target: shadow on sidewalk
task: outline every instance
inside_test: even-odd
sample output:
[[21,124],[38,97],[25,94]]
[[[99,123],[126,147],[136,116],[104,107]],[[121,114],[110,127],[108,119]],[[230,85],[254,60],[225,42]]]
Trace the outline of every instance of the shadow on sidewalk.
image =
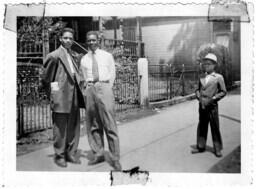
[[[77,157],[81,159],[81,158],[85,158],[89,161],[93,160],[95,156],[94,155],[92,150],[88,150],[82,151],[80,148],[77,152]],[[111,155],[109,151],[105,151],[104,149],[103,155],[105,159],[106,160],[101,163],[96,164],[94,165],[90,165],[91,168],[96,167],[94,166],[98,167],[102,166],[102,163],[108,163],[111,167],[113,163],[112,157],[111,159]]]
[[90,150],[88,150],[82,151],[80,148],[77,153],[77,156],[80,158],[85,158],[90,161],[91,160],[93,160],[94,156],[92,151]]
[[238,147],[221,160],[213,166],[206,172],[210,173],[241,173],[241,148],[239,145]]
[[[93,153],[92,151],[83,151],[80,149],[78,149],[76,154],[75,155],[76,157],[81,158],[86,158],[88,160],[92,160],[94,158]],[[56,157],[55,156],[54,151],[53,153],[48,155],[47,157],[52,158]]]
[[[215,152],[213,147],[210,147],[210,146],[206,145],[206,149],[205,149],[205,152],[202,152],[202,153],[205,153],[205,152],[210,152],[210,153],[213,153],[214,155]],[[192,151],[193,149],[197,149],[197,145],[194,144],[194,145],[189,146],[192,148]],[[200,153],[201,153],[201,152]]]

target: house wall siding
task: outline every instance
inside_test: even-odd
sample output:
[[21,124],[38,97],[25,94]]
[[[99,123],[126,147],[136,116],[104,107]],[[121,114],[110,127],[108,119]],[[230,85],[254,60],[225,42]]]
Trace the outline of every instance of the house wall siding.
[[[142,20],[142,24],[141,28],[142,34],[142,40],[145,45],[145,56],[148,58],[149,64],[154,65],[161,63],[162,64],[183,65],[181,64],[190,65],[196,64],[196,55],[199,48],[202,44],[215,42],[214,41],[215,32],[213,30],[213,22],[208,22],[207,17],[147,17],[143,17]],[[231,32],[231,36],[230,41],[231,46],[229,47],[232,64],[232,71],[236,80],[240,80],[240,23],[234,23],[233,28]],[[107,38],[111,38],[113,35],[113,29],[111,32],[110,30],[105,32]],[[121,39],[121,33],[122,32],[118,31],[118,39]],[[135,25],[132,27],[136,27]]]
[[149,22],[144,26],[142,26],[142,40],[145,44],[145,54],[149,60],[149,64],[159,64],[159,62],[163,63],[172,64],[191,64],[196,63],[196,53],[198,49],[201,44],[211,42],[211,25],[207,20],[203,18],[197,19],[184,19],[177,22],[168,20],[167,19],[165,23],[162,19],[161,25],[155,21],[150,24]]
[[[104,38],[109,39],[114,39],[114,30],[104,30]],[[121,37],[121,31],[119,28],[117,31],[117,39],[119,39],[120,41]]]

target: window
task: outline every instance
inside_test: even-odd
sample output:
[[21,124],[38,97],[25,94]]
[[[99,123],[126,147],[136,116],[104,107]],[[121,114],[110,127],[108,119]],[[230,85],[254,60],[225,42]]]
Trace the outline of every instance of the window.
[[225,31],[231,31],[231,22],[213,22],[213,30],[214,32]]

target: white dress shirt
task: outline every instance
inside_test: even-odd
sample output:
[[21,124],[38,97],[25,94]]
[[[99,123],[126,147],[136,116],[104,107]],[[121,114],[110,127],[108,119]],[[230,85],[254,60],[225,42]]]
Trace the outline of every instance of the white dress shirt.
[[[99,80],[100,81],[109,81],[111,85],[113,85],[115,78],[115,62],[113,57],[112,54],[98,48],[95,52],[94,55],[96,60],[98,64]],[[92,66],[92,51],[89,51],[87,54],[82,57],[81,62],[81,69],[86,81],[93,81]]]
[[212,74],[207,74],[205,80],[206,85],[210,80],[212,76],[213,77],[215,74],[215,72],[210,73]]
[[61,44],[61,47],[64,51],[66,55],[68,61],[71,71],[72,75],[73,74],[75,73],[74,68],[74,67],[71,56],[70,55],[67,50],[68,49],[65,49]]

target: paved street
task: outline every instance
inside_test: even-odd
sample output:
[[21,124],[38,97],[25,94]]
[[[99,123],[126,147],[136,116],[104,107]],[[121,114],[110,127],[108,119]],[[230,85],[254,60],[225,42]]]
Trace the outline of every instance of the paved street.
[[[127,123],[119,125],[119,130],[121,150],[121,163],[124,169],[130,169],[139,165],[141,170],[147,170],[151,172],[207,172],[211,167],[217,163],[240,145],[240,97],[239,88],[227,95],[219,104],[220,124],[224,147],[222,158],[216,158],[210,151],[200,154],[190,154],[191,146],[195,145],[196,139],[196,131],[198,120],[198,102],[194,100],[171,106],[163,109],[156,115],[144,118]],[[80,138],[79,151],[82,164],[78,165],[68,164],[68,168],[59,168],[53,162],[53,148],[49,147],[24,155],[17,157],[17,170],[24,171],[109,171],[112,169],[107,162],[102,163],[94,166],[87,166],[88,159],[93,158],[87,140],[87,136]],[[209,149],[211,149],[212,143],[211,134],[209,128],[208,143]],[[106,142],[106,151],[108,149]]]

